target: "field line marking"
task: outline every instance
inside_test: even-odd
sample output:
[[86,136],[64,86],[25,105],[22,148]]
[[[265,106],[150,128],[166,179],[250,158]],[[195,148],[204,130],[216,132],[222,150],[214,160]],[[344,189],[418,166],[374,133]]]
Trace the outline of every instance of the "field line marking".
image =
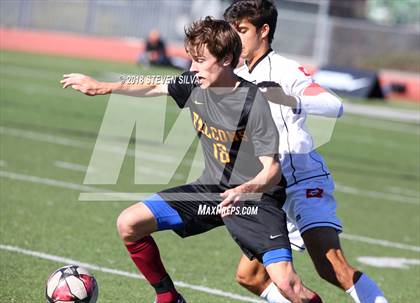
[[419,136],[420,134],[418,125],[409,124],[411,125],[401,125],[400,123],[396,122],[387,123],[386,121],[382,121],[378,123],[378,119],[373,121],[371,119],[367,121],[358,119],[356,121],[352,119],[339,119],[339,123],[361,126],[369,128],[378,130],[382,130],[396,132],[413,135]]
[[13,180],[24,181],[33,183],[37,184],[41,184],[69,189],[80,191],[93,192],[101,192],[105,190],[95,187],[82,185],[75,183],[61,181],[54,179],[44,178],[36,176],[29,175],[11,172],[9,171],[0,170],[0,177],[8,178]]
[[356,258],[358,262],[371,266],[382,268],[388,268],[409,269],[411,266],[420,265],[420,259],[404,258],[389,257],[367,256],[360,256]]
[[[341,134],[341,135],[334,138],[334,139],[337,143],[342,142],[352,143],[357,144],[364,144],[372,146],[377,146],[379,143],[382,147],[386,148],[395,149],[400,149],[403,145],[399,143],[392,141],[384,141],[377,137],[363,136],[362,138],[360,135],[356,135],[345,133],[346,134]],[[416,152],[418,151],[418,146],[414,145],[416,141],[412,140],[413,141],[410,141],[411,146],[407,146],[406,150]],[[416,140],[418,140],[417,137]]]
[[342,193],[358,195],[368,197],[379,199],[387,200],[395,202],[404,203],[409,204],[420,205],[419,197],[413,197],[400,195],[387,192],[380,192],[365,190],[361,190],[356,188],[343,185],[335,183],[335,190]]
[[401,249],[404,250],[408,250],[416,252],[420,252],[420,247],[401,243],[393,242],[385,240],[377,239],[361,236],[343,233],[344,234],[340,234],[340,238],[347,239],[345,240],[357,241],[366,243],[371,244],[388,247]]
[[[104,190],[93,187],[81,185],[74,183],[59,181],[52,179],[43,178],[4,171],[0,169],[0,177],[4,177],[9,178],[15,180],[32,182],[33,183],[41,184],[70,189],[77,190],[84,190],[98,194],[102,197],[107,195],[115,198],[115,195],[121,194],[123,195],[128,193],[108,192],[106,193],[100,192]],[[343,239],[362,242],[376,245],[383,246],[405,250],[420,252],[420,247],[401,243],[378,239],[370,238],[362,236],[347,234],[345,233],[340,235]],[[86,193],[80,193],[83,194],[88,194]]]
[[[136,273],[128,272],[110,268],[103,267],[95,264],[85,263],[75,260],[45,253],[21,248],[19,247],[1,244],[0,245],[0,249],[6,251],[17,253],[34,257],[42,259],[56,262],[66,264],[72,264],[79,265],[88,269],[121,276],[125,277],[138,279],[145,280],[144,276]],[[209,294],[236,300],[244,302],[256,302],[258,303],[263,301],[249,297],[243,296],[217,289],[215,289],[199,285],[195,285],[180,281],[174,281],[174,284],[179,287],[186,288],[202,292]]]
[[[90,143],[74,139],[65,138],[65,137],[48,134],[37,132],[18,129],[0,126],[0,134],[20,138],[27,139],[40,142],[46,142],[52,144],[72,147],[90,150],[93,150],[94,146],[94,143]],[[162,163],[172,163],[178,159],[169,155],[165,155],[152,153],[147,153],[143,152],[136,155],[135,149],[130,147],[125,150],[123,150],[117,146],[113,145],[109,145],[100,149],[109,152],[114,152],[120,154],[125,151],[127,156],[134,157],[144,160],[148,161],[152,161]],[[193,162],[191,165],[196,168],[201,168],[203,167]]]
[[[60,136],[53,135],[36,132],[17,129],[0,126],[0,133],[6,135],[27,139],[61,145],[79,148],[88,149],[94,148],[85,142],[73,139],[64,138]],[[339,185],[337,183],[336,188],[337,191],[349,194],[364,195],[368,197],[378,198],[391,201],[419,205],[419,199],[411,197],[389,193],[361,190],[351,187]],[[141,153],[140,157],[147,161],[155,161],[171,163],[175,160],[169,156],[159,156],[159,160],[156,159],[156,155],[154,154]],[[127,156],[135,156],[135,150],[131,148],[127,148]],[[114,150],[119,153],[122,151],[117,148],[110,146],[106,149],[110,151]],[[192,165],[195,167],[194,162]]]
[[65,161],[57,160],[53,162],[54,166],[65,169],[74,171],[85,172],[87,171],[88,167],[84,165],[67,162]]
[[[373,198],[399,202],[404,203],[419,205],[419,201],[420,197],[413,197],[397,193],[385,192],[378,192],[374,191],[362,190],[352,187],[346,186],[336,183],[335,184],[335,191],[349,194],[360,195]],[[87,166],[74,163],[57,160],[58,161],[54,161],[54,166],[65,169],[75,171],[86,172],[88,168]],[[142,171],[140,172],[150,175],[166,177],[170,177],[170,174],[163,171],[159,171],[153,170],[145,167],[141,167]],[[83,200],[87,199],[94,202],[94,198],[92,195],[87,195]],[[94,195],[98,197],[100,201],[100,196]],[[1,167],[1,160],[0,165]]]
[[[128,199],[134,201],[139,200],[137,199],[132,200],[133,196],[131,193],[120,193],[90,186],[82,185],[58,180],[23,174],[0,170],[0,177],[4,177],[17,180],[60,187],[89,192],[89,193],[81,193],[80,200],[91,201],[98,201],[114,199],[121,200],[119,201]],[[400,195],[361,190],[351,187],[336,184],[336,191],[348,194],[360,195],[374,198],[378,198],[395,202],[418,205],[419,199]],[[146,197],[151,193],[145,193],[140,196],[142,197]],[[97,193],[93,195],[89,194],[90,193]]]
[[[418,196],[418,192],[410,191],[411,196],[404,195],[401,193],[407,190],[403,189],[399,189],[395,190],[395,188],[390,192],[380,192],[364,190],[359,189],[335,183],[335,191],[349,194],[360,195],[374,198],[411,204],[419,204],[420,197]],[[88,168],[87,166],[75,163],[67,162],[59,160],[54,161],[54,166],[61,168],[76,171],[86,172]],[[151,169],[146,167],[141,167],[141,173],[149,175],[164,177],[171,177],[170,173],[163,171],[159,171]],[[89,195],[91,194],[85,196],[84,200],[94,201],[95,200],[94,196],[98,197],[97,200],[101,200],[100,196],[96,195]],[[175,174],[175,179],[179,179],[183,177],[181,176],[177,177]],[[107,195],[105,192],[104,199]]]
[[346,102],[344,105],[344,111],[347,113],[354,114],[360,116],[365,116],[380,119],[384,119],[388,121],[404,122],[416,124],[420,124],[420,113],[418,110],[414,110],[394,108],[389,108],[370,105],[351,103]]
[[[64,138],[60,136],[53,135],[36,132],[17,129],[0,126],[0,134],[8,135],[21,138],[61,145],[85,149],[92,149],[92,146],[85,142],[73,139]],[[392,193],[379,192],[362,190],[347,186],[339,185],[336,184],[336,190],[343,193],[368,196],[366,197],[378,198],[395,202],[419,205],[419,198],[400,195],[396,195]],[[156,159],[156,155],[154,154],[141,153],[140,158],[147,161],[156,161],[168,163],[172,163],[175,158],[168,156],[163,156],[159,155],[159,160]],[[127,148],[127,156],[135,156],[135,150],[131,148]],[[110,146],[107,150],[110,151],[114,150],[119,153],[122,151]],[[197,167],[193,162],[192,167]]]
[[[88,166],[75,163],[58,160],[57,160],[52,163],[56,166],[56,167],[68,170],[75,171],[83,172],[87,172],[88,168]],[[139,170],[141,174],[145,175],[160,176],[158,177],[171,178],[172,174],[168,172],[157,170],[152,169],[147,167],[141,167]],[[183,180],[184,176],[178,173],[173,176],[175,180]],[[93,171],[92,167],[90,171]],[[1,163],[0,161],[0,165],[1,167]]]

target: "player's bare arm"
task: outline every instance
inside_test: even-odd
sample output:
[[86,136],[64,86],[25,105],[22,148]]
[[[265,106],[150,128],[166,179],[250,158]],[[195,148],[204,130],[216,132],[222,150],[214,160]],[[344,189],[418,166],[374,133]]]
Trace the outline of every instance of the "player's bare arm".
[[260,156],[259,159],[263,166],[263,168],[253,179],[234,188],[227,190],[220,195],[224,199],[219,206],[228,208],[238,203],[248,194],[258,193],[262,193],[268,190],[280,182],[281,178],[281,166],[276,156]]
[[91,96],[102,95],[114,93],[131,96],[146,97],[160,96],[168,94],[167,84],[161,84],[150,81],[146,83],[124,83],[123,81],[119,82],[101,82],[87,75],[76,73],[71,73],[69,74],[64,74],[63,78],[60,82],[63,86],[64,89],[70,87],[86,95]]

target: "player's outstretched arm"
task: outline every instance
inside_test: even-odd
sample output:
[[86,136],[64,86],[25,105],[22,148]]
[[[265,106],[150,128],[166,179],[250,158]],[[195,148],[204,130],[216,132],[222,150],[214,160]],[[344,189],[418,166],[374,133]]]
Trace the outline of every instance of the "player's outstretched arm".
[[294,108],[297,106],[297,100],[295,97],[287,95],[284,91],[282,87],[277,83],[272,81],[263,81],[258,84],[259,89],[270,102]]
[[[241,185],[231,189],[227,190],[221,194],[222,199],[225,199],[219,204],[222,208],[226,207],[227,208],[231,207],[238,203],[242,200],[246,199],[256,193],[263,193],[270,189],[279,183],[281,179],[281,167],[277,155],[273,156],[260,156],[259,159],[263,166],[263,168],[254,178],[247,182]],[[223,212],[221,216],[224,216]]]
[[335,118],[341,117],[343,113],[343,105],[341,100],[337,95],[315,83],[308,83],[303,89],[299,88],[299,92],[296,91],[294,96],[286,94],[283,88],[278,83],[270,81],[265,81],[258,84],[264,95],[270,102],[291,107],[296,114],[304,112],[307,114],[316,115]]
[[114,93],[132,96],[137,96],[141,97],[146,96],[154,96],[167,95],[168,93],[167,85],[154,83],[150,81],[146,83],[138,83],[136,84],[120,82],[100,82],[93,78],[83,74],[75,73],[68,74],[64,74],[63,78],[60,82],[64,89],[70,87],[86,95],[91,96],[101,95]]
[[335,118],[340,118],[343,114],[343,104],[341,98],[331,91],[315,83],[310,83],[312,84],[307,85],[301,94],[297,95],[297,105],[294,109],[295,113],[299,113],[304,112],[308,114],[328,117]]

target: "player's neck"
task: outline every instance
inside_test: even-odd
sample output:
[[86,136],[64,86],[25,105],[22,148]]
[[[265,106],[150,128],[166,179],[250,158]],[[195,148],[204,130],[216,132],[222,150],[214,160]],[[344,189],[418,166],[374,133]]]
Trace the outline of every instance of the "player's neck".
[[227,70],[221,74],[220,75],[217,81],[212,86],[211,84],[211,88],[214,88],[214,92],[217,94],[225,94],[231,92],[236,89],[239,83],[239,79],[233,71],[234,70],[228,69],[230,70]]
[[246,63],[248,67],[249,70],[252,70],[262,57],[266,55],[271,49],[271,46],[267,43],[263,43],[259,48],[252,53],[252,55],[247,58]]

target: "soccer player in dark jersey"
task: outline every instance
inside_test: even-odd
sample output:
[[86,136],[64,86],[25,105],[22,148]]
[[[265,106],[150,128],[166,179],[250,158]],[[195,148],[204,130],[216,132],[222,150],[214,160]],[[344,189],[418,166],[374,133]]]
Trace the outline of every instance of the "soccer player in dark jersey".
[[[180,108],[189,108],[192,121],[203,148],[205,168],[201,177],[195,182],[161,191],[141,203],[137,203],[124,210],[119,216],[117,222],[118,231],[133,261],[151,285],[155,288],[158,303],[185,302],[176,290],[161,261],[158,248],[150,235],[157,231],[171,229],[183,238],[205,232],[221,225],[225,225],[232,237],[250,259],[256,259],[264,265],[271,279],[287,299],[293,302],[311,302],[313,293],[304,287],[293,268],[284,212],[281,207],[285,199],[284,182],[277,156],[279,140],[277,131],[266,100],[255,85],[235,75],[233,69],[237,65],[242,48],[240,38],[233,28],[226,21],[207,18],[192,24],[186,31],[185,46],[193,61],[190,72],[185,73],[169,84],[146,83],[131,85],[120,83],[103,83],[81,74],[67,74],[61,82],[64,88],[71,87],[90,96],[101,94],[116,93],[138,96],[153,96],[170,94]],[[253,215],[244,215],[240,210],[248,206],[258,206],[258,213]],[[200,215],[200,210],[203,206],[209,208],[219,208],[222,212]],[[187,81],[193,78],[198,82]]]

